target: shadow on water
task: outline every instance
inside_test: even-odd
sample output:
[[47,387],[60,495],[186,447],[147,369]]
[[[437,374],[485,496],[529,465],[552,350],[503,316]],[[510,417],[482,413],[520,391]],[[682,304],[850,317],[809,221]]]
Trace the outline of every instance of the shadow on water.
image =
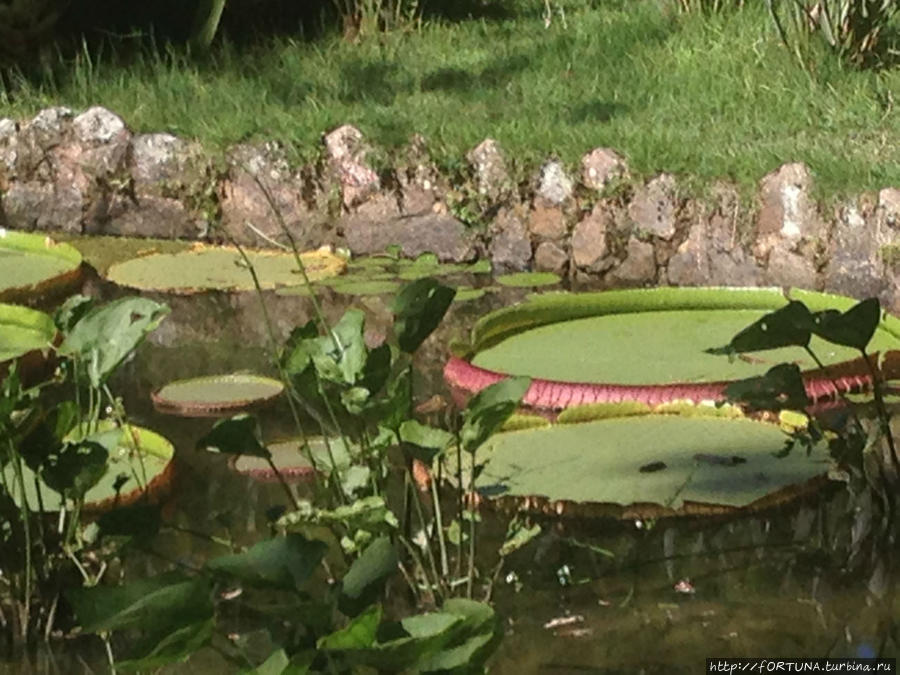
[[[899,613],[893,544],[842,487],[835,487],[776,511],[740,518],[688,518],[653,521],[566,521],[538,518],[543,532],[525,548],[510,555],[493,580],[493,599],[504,622],[504,640],[492,661],[491,673],[602,673],[701,673],[708,656],[844,656],[893,655],[900,651],[894,617]],[[181,419],[155,413],[147,394],[173,378],[243,369],[268,372],[262,316],[254,294],[208,294],[190,298],[168,297],[173,313],[122,370],[115,385],[134,421],[166,434],[177,446],[175,486],[164,513],[168,527],[130,553],[125,566],[130,574],[147,576],[177,566],[196,568],[225,548],[194,534],[198,533],[248,545],[269,533],[267,512],[287,505],[278,485],[255,482],[232,472],[225,457],[194,450],[194,444],[213,421]],[[453,306],[445,322],[418,355],[425,377],[421,392],[446,394],[441,377],[447,342],[485,312],[521,299],[526,291],[511,289]],[[105,659],[98,640],[77,641],[0,667],[0,673],[105,672]],[[389,297],[344,297],[325,290],[325,313],[334,322],[350,305],[366,310],[368,331],[374,338],[389,332]],[[281,337],[311,317],[306,298],[265,295]],[[478,548],[484,555],[484,570],[492,570],[511,515],[485,512]],[[292,433],[286,408],[277,405],[260,415],[266,437],[280,439]],[[223,664],[205,652],[191,661],[191,672],[223,672]]]

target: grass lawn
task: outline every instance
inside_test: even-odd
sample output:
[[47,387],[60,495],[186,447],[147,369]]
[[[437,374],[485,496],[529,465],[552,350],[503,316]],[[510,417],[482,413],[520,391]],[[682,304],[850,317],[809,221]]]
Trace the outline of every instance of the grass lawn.
[[424,134],[439,164],[452,168],[472,146],[487,136],[497,138],[524,173],[552,154],[574,167],[581,154],[597,146],[611,146],[624,153],[637,177],[669,170],[697,187],[717,178],[731,178],[747,189],[783,161],[805,161],[812,167],[822,196],[900,184],[900,120],[891,92],[900,92],[900,69],[857,72],[824,52],[813,75],[802,70],[780,44],[762,4],[723,16],[677,15],[660,0],[559,0],[566,17],[556,14],[548,29],[542,20],[543,3],[536,0],[507,0],[505,18],[425,23],[417,30],[392,33],[351,45],[335,36],[312,42],[272,39],[248,49],[222,45],[203,63],[192,63],[177,55],[146,56],[123,66],[103,57],[79,58],[52,81],[22,83],[2,108],[4,116],[28,117],[44,106],[62,104],[80,108],[99,103],[119,113],[136,131],[170,131],[220,146],[247,139],[280,138],[306,160],[318,153],[320,133],[346,121],[356,125],[376,144],[388,150],[402,146],[415,131]]

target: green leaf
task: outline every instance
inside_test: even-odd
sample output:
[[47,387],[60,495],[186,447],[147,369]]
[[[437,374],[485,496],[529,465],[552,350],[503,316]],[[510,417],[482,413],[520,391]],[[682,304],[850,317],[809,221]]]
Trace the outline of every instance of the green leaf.
[[353,385],[361,378],[367,359],[367,348],[364,341],[364,329],[365,315],[361,310],[351,309],[346,311],[340,320],[331,330],[331,335],[317,338],[320,349],[313,354],[312,358],[320,377],[325,380],[342,384]]
[[60,354],[74,358],[88,377],[92,386],[99,387],[133,351],[149,333],[156,329],[170,311],[167,306],[145,298],[135,297],[125,297],[89,311],[77,322],[59,347]]
[[270,456],[269,450],[260,443],[258,424],[256,417],[248,414],[241,414],[225,420],[218,421],[209,432],[197,441],[196,448],[225,454],[246,455],[266,458]]
[[517,408],[531,383],[531,379],[527,377],[511,377],[488,386],[471,399],[463,413],[463,424],[460,434],[463,448],[472,453],[504,424]]
[[430,277],[417,280],[405,286],[395,298],[392,307],[395,318],[395,329],[400,349],[407,353],[414,353],[423,342],[441,322],[456,293],[455,289],[442,285],[435,279]]
[[53,317],[54,322],[60,331],[64,333],[69,332],[80,319],[90,310],[95,306],[95,298],[77,294],[70,297],[54,312]]
[[317,648],[327,650],[350,649],[363,649],[371,647],[375,644],[377,632],[382,616],[382,610],[381,605],[376,604],[361,613],[344,628],[320,639],[317,644]]
[[76,443],[67,443],[59,450],[50,454],[43,463],[40,475],[44,482],[53,490],[76,499],[83,497],[85,493],[98,483],[105,473],[111,448],[116,449],[121,436],[121,430],[106,432]]
[[411,455],[427,463],[431,462],[434,458],[453,443],[455,439],[454,435],[445,430],[423,424],[415,420],[406,420],[400,427],[400,439],[406,446]]
[[735,335],[729,344],[718,348],[711,348],[704,351],[711,354],[733,354],[773,349],[789,346],[798,346],[805,347],[809,344],[813,322],[811,314],[804,303],[797,301],[792,301],[783,307],[765,315]]
[[284,649],[279,649],[272,652],[268,658],[261,664],[251,670],[242,671],[242,675],[282,675],[289,665],[290,661]]
[[862,350],[866,348],[880,322],[881,312],[880,304],[877,298],[870,298],[860,302],[843,313],[836,310],[826,310],[812,314],[812,332],[818,336],[833,343]]
[[786,409],[803,410],[810,404],[799,368],[796,364],[780,364],[767,371],[764,375],[733,382],[726,387],[725,394],[729,400],[743,404],[754,410],[779,410]]
[[376,539],[369,545],[358,559],[354,561],[344,578],[342,584],[342,593],[339,603],[340,610],[352,615],[362,607],[369,604],[380,591],[385,580],[396,572],[398,559],[394,546],[388,537],[383,536]]
[[391,371],[392,357],[390,346],[386,343],[384,343],[369,352],[366,361],[365,367],[360,385],[366,389],[372,394],[376,394],[384,387],[388,380]]
[[205,578],[187,579],[179,574],[171,573],[145,579],[141,579],[119,587],[98,586],[72,590],[66,593],[84,632],[91,633],[114,630],[137,629],[144,631],[163,631],[166,636],[175,630],[212,617],[213,610],[210,582]]
[[212,637],[215,624],[214,618],[210,618],[177,628],[157,642],[150,652],[144,656],[116,662],[116,670],[127,671],[139,671],[154,670],[171,663],[184,662],[197,651],[209,643]]
[[323,542],[316,540],[308,540],[300,534],[289,534],[257,543],[243,553],[220,556],[207,562],[206,568],[214,572],[228,575],[242,582],[258,586],[280,588],[287,590],[297,590],[305,583],[321,560],[327,548]]

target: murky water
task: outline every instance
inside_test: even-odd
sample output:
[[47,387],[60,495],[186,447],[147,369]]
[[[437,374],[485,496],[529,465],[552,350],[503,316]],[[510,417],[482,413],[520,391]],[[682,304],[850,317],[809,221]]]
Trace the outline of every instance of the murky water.
[[[481,589],[492,581],[494,602],[505,623],[505,639],[490,665],[494,673],[702,673],[707,656],[892,656],[898,654],[896,550],[843,490],[833,489],[774,513],[734,519],[681,519],[676,521],[571,523],[545,519],[538,541],[512,555],[494,579],[481,578]],[[210,294],[189,298],[165,298],[174,311],[119,375],[113,389],[122,395],[133,421],[167,435],[177,446],[175,483],[164,516],[173,525],[128,558],[130,574],[154,574],[176,564],[195,568],[224,549],[191,533],[198,532],[248,544],[268,534],[266,511],[285,502],[280,486],[253,482],[230,471],[225,457],[193,450],[195,441],[212,425],[210,420],[187,420],[156,414],[147,394],[174,378],[243,369],[268,373],[265,324],[254,294]],[[422,398],[443,390],[440,373],[449,339],[463,334],[479,315],[522,298],[525,291],[509,289],[468,302],[455,304],[440,330],[427,341],[418,356],[424,378],[416,384]],[[91,639],[58,646],[14,663],[0,663],[0,673],[60,673],[105,672],[105,659],[98,641]],[[326,291],[325,314],[334,321],[350,306],[364,308],[372,336],[387,332],[390,323],[389,298],[340,296]],[[308,299],[266,295],[266,301],[280,338],[311,317]],[[487,514],[478,548],[485,553],[486,574],[497,559],[492,555],[506,530],[507,514]],[[272,440],[292,432],[286,408],[276,406],[262,414],[263,431]],[[229,672],[213,653],[200,653],[187,665],[164,672]]]

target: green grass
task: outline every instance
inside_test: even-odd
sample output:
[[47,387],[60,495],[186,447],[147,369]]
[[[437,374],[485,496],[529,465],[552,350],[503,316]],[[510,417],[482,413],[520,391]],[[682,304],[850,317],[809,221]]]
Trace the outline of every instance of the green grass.
[[283,141],[305,160],[319,152],[321,132],[347,121],[358,126],[374,143],[390,151],[403,145],[415,131],[424,134],[439,164],[455,167],[468,150],[488,135],[498,139],[524,175],[545,158],[555,154],[574,169],[581,154],[597,146],[611,146],[625,154],[638,178],[662,171],[675,172],[693,186],[703,186],[718,178],[731,178],[747,189],[782,162],[805,161],[813,168],[820,197],[900,184],[900,123],[890,92],[900,90],[900,70],[854,71],[823,52],[816,73],[805,73],[780,44],[761,4],[721,16],[681,15],[661,9],[659,0],[561,0],[567,14],[545,30],[540,1],[508,0],[514,18],[425,24],[420,30],[393,33],[352,45],[335,37],[307,43],[276,39],[247,50],[221,45],[204,64],[190,63],[178,55],[147,56],[122,66],[96,58],[78,57],[61,77],[19,84],[3,113],[24,118],[53,103],[80,108],[99,103],[119,113],[137,131],[167,130],[219,146],[250,139],[275,138]]

